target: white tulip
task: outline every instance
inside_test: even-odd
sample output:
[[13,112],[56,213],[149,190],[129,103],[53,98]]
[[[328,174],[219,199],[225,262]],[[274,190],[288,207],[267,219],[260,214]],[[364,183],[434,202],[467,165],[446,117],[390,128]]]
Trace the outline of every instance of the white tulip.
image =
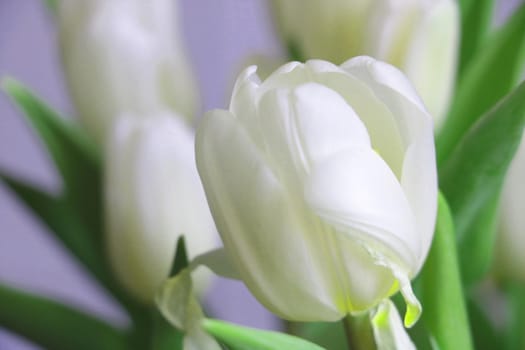
[[164,114],[142,119],[132,116],[123,117],[116,120],[107,145],[105,164],[105,181],[108,254],[117,276],[123,284],[137,297],[147,302],[152,302],[157,289],[168,276],[173,259],[177,238],[184,233],[190,258],[216,247],[216,231],[196,169],[194,151],[194,133],[182,120],[170,114]]
[[147,115],[167,109],[180,114],[189,119],[194,116],[196,107],[196,89],[179,31],[179,22],[175,0],[60,0],[57,15],[59,21],[60,39],[66,76],[78,114],[90,133],[100,142],[104,139],[113,119],[122,114],[139,115]]
[[315,58],[326,59],[338,64],[354,56],[361,55],[368,55],[395,65],[404,72],[413,83],[439,126],[446,114],[454,85],[459,44],[459,33],[460,27],[458,6],[454,0],[384,0],[380,1],[362,0],[273,0],[277,22],[281,33],[287,43],[295,48],[305,58]]
[[421,309],[411,290],[410,281],[422,267],[432,240],[437,207],[437,181],[432,120],[409,81],[394,67],[368,57],[356,57],[338,67],[328,62],[315,60],[303,64],[295,62],[284,65],[261,83],[254,67],[247,68],[237,80],[229,111],[217,110],[209,113],[198,128],[196,143],[197,165],[212,212],[227,253],[251,292],[270,310],[286,319],[304,321],[335,321],[348,314],[369,310],[400,289],[408,303],[405,325],[414,324]]
[[500,213],[500,228],[497,241],[496,260],[498,273],[505,278],[511,279],[525,283],[525,255],[523,252],[525,248],[525,133],[519,147],[509,168],[505,181],[501,198]]

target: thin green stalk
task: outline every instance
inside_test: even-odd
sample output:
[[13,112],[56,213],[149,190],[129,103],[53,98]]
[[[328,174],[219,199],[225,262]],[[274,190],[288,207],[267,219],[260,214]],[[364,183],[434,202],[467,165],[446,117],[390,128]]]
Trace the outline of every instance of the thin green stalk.
[[343,319],[343,323],[346,335],[349,350],[375,350],[376,348],[373,332],[368,315],[368,314],[360,316],[353,316],[349,315]]
[[505,349],[508,350],[520,350],[525,349],[525,336],[524,332],[525,326],[525,286],[516,283],[512,283],[505,287],[505,291],[507,296],[508,310],[507,329]]

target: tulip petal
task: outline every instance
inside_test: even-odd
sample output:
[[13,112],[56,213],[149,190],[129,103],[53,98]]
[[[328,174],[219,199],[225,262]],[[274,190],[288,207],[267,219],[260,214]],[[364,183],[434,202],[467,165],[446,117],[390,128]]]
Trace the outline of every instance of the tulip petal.
[[435,121],[436,127],[440,126],[446,114],[446,110],[453,92],[459,39],[459,16],[457,4],[452,0],[429,1],[431,8],[424,10],[410,43],[405,62],[400,66],[411,80],[433,116]]
[[266,150],[269,158],[280,176],[286,179],[288,187],[299,187],[302,193],[301,182],[313,165],[323,159],[348,148],[370,148],[370,140],[366,129],[354,111],[338,93],[319,84],[310,83],[301,85],[291,90],[287,89],[279,89],[271,90],[262,97],[258,112]]
[[319,239],[308,218],[288,196],[287,192],[266,164],[265,160],[250,139],[246,132],[231,113],[224,111],[213,111],[206,116],[199,129],[196,144],[197,164],[214,217],[229,255],[236,264],[243,279],[254,295],[267,307],[275,313],[289,319],[334,321],[339,319],[347,312],[338,308],[334,301],[337,291],[333,270],[319,246]]
[[230,109],[234,116],[238,118],[245,126],[254,143],[260,147],[262,144],[262,137],[260,132],[256,115],[259,92],[260,80],[256,72],[258,67],[250,66],[243,71],[238,78],[235,84],[230,105]]
[[[414,226],[415,222],[410,204],[407,200],[399,183],[384,161],[372,150],[366,151],[345,151],[321,162],[313,169],[305,186],[305,198],[310,207],[325,221],[329,223],[340,232],[359,242],[368,251],[374,264],[388,268],[399,284],[401,292],[407,303],[406,323],[411,326],[419,317],[422,308],[411,290],[409,277],[414,275],[419,266],[419,257],[420,237]],[[344,264],[350,268],[353,264]]]
[[419,236],[422,237],[421,245],[418,249],[419,270],[422,265],[430,247],[433,234],[437,210],[437,176],[433,136],[432,120],[411,84],[401,72],[394,67],[369,57],[356,57],[346,62],[343,67],[346,71],[365,82],[372,90],[379,100],[383,101],[395,117],[405,145],[405,156],[402,167],[401,183],[413,210]]
[[371,321],[375,339],[378,350],[407,350],[416,349],[415,345],[414,345],[403,326],[398,312],[394,304],[390,300],[386,300],[378,306],[376,310],[371,316]]
[[399,179],[401,178],[404,154],[406,146],[401,133],[396,117],[383,102],[374,93],[365,83],[353,76],[341,70],[341,72],[324,72],[315,77],[319,82],[333,89],[339,93],[355,111],[366,127],[371,139],[372,146],[382,157]]
[[190,269],[195,269],[201,265],[205,266],[211,270],[216,274],[227,278],[240,280],[241,277],[237,268],[232,262],[224,248],[219,248],[197,256],[193,259],[190,265]]
[[262,95],[271,90],[276,89],[290,89],[306,83],[315,82],[316,75],[323,72],[338,72],[342,71],[339,67],[329,62],[320,60],[310,60],[303,64],[296,62],[290,62],[282,66],[269,76],[261,85],[261,90],[260,94]]
[[116,122],[113,137],[108,144],[106,167],[106,206],[108,229],[107,242],[112,264],[122,283],[143,300],[150,302],[155,291],[163,280],[168,277],[177,239],[182,234],[186,234],[188,247],[191,257],[215,247],[214,225],[196,169],[193,148],[193,133],[182,121],[171,115],[165,114],[142,120],[134,117],[123,117]]
[[354,228],[367,234],[361,233],[355,238],[365,242],[371,241],[372,245],[378,244],[382,254],[393,257],[409,270],[416,264],[420,242],[419,236],[415,230],[414,219],[410,206],[397,179],[388,166],[372,149],[355,151],[351,150],[340,152],[320,163],[313,169],[304,187],[306,200],[310,207],[322,218],[342,232],[355,235]]

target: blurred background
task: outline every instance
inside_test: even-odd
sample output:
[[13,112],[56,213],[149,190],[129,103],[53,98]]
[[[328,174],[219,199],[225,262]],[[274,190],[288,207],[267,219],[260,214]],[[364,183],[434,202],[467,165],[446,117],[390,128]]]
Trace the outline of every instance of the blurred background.
[[[187,47],[200,87],[204,110],[226,107],[232,85],[236,75],[249,56],[256,53],[271,56],[282,55],[271,21],[267,0],[180,0],[182,23]],[[45,227],[26,210],[0,182],[0,282],[48,296],[120,324],[127,322],[125,315],[53,238],[47,234]],[[0,0],[0,77],[11,76],[23,82],[56,109],[67,115],[73,114],[61,67],[54,20],[47,10],[43,0]],[[59,191],[61,184],[40,142],[4,94],[0,94],[0,168],[8,173],[52,192]],[[240,283],[218,279],[209,292],[206,305],[215,316],[227,320],[261,328],[277,328],[279,323],[255,301]],[[12,350],[39,349],[0,329],[0,349]],[[498,0],[495,25],[509,14],[521,0]]]

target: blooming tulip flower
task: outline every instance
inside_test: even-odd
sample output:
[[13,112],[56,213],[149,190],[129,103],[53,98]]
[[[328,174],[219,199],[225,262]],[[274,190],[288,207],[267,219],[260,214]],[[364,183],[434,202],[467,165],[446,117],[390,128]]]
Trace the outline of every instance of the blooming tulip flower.
[[328,1],[320,0],[273,0],[274,12],[280,32],[286,42],[305,58],[317,58],[329,60],[338,64],[353,56],[368,55],[395,65],[407,75],[414,85],[439,126],[446,114],[454,85],[459,42],[459,18],[458,7],[455,0],[403,0],[399,1],[343,0]]
[[60,41],[66,76],[78,114],[90,133],[100,142],[104,139],[113,119],[122,114],[135,115],[147,115],[167,109],[180,114],[189,120],[194,116],[196,105],[196,92],[195,85],[179,33],[176,1],[169,0],[152,0],[148,1],[136,0],[59,0],[58,12]]
[[523,252],[525,245],[525,155],[525,135],[524,135],[518,150],[509,168],[505,181],[502,193],[500,211],[500,230],[497,241],[496,257],[497,269],[499,275],[505,278],[514,280],[525,283],[525,256]]
[[[127,116],[117,119],[107,144],[105,168],[106,212],[107,216],[107,243],[110,260],[118,278],[136,297],[146,302],[152,302],[157,289],[168,276],[173,258],[177,239],[181,234],[185,234],[190,258],[216,247],[216,231],[196,169],[193,146],[195,141],[193,131],[179,118],[167,113],[142,119],[134,116]],[[203,288],[206,278],[201,278],[196,281]]]
[[251,292],[270,310],[285,319],[301,321],[335,321],[347,315],[370,310],[400,289],[408,304],[405,325],[411,326],[419,315],[420,305],[411,290],[410,281],[422,267],[432,240],[437,207],[437,184],[432,119],[407,78],[395,67],[368,57],[356,57],[338,67],[326,61],[314,60],[304,63],[293,62],[283,66],[261,83],[254,67],[247,68],[236,82],[229,110],[216,110],[208,113],[198,129],[196,141],[197,165],[214,218],[228,255]]

